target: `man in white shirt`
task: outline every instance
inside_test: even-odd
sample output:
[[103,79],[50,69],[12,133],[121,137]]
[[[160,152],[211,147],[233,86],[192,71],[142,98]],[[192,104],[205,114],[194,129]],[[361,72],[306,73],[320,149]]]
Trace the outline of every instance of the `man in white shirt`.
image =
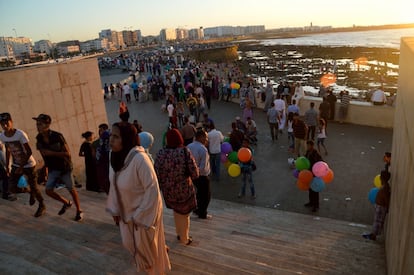
[[376,92],[375,90],[371,97],[371,101],[372,101],[374,105],[383,105],[385,104],[387,100],[384,92],[381,87],[381,89],[377,89]]
[[208,132],[208,136],[209,146],[208,146],[210,157],[210,163],[212,178],[214,180],[219,181],[220,177],[220,173],[221,153],[221,143],[223,142],[224,138],[224,137],[221,132],[216,129],[215,128],[214,122],[213,122],[211,123],[210,124],[210,131]]
[[129,85],[127,83],[123,83],[125,84],[122,86],[123,93],[125,96],[127,103],[130,103],[131,100],[130,89]]

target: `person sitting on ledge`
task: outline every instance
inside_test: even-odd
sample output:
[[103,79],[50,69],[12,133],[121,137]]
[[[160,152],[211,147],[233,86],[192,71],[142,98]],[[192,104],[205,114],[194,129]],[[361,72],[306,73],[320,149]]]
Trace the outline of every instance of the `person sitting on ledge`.
[[387,101],[385,94],[382,87],[374,91],[371,97],[371,102],[372,100],[373,105],[384,105]]

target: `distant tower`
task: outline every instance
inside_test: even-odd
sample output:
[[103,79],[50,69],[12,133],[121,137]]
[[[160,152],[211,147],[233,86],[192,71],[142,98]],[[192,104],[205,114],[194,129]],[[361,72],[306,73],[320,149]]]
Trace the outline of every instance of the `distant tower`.
[[310,26],[312,29],[313,24],[311,21]]

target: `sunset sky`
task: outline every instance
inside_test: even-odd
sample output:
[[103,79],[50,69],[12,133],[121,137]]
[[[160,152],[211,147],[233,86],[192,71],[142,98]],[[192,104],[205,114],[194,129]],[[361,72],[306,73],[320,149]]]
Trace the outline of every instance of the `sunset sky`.
[[264,25],[267,29],[285,27],[301,27],[312,23],[319,26],[348,27],[354,25],[375,25],[409,23],[414,23],[414,15],[411,0],[349,0],[345,1],[307,0],[291,0],[287,1],[265,0],[246,1],[242,0],[227,0],[189,1],[179,0],[169,1],[165,0],[151,1],[125,0],[77,0],[67,1],[45,0],[0,0],[0,36],[21,36],[28,37],[36,41],[43,39],[49,39],[55,42],[67,40],[86,40],[96,38],[101,30],[108,29],[119,31],[140,29],[143,36],[150,35],[158,35],[161,28],[184,28],[188,29],[201,27],[228,26]]

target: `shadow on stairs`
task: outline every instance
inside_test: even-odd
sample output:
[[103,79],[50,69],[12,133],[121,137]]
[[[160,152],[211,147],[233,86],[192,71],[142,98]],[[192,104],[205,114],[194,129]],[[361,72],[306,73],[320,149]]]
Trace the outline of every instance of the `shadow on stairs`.
[[[164,209],[164,220],[167,244],[170,246],[171,274],[365,274],[386,275],[384,241],[373,242],[364,240],[361,236],[362,231],[369,230],[371,226],[354,224],[348,222],[264,208],[248,206],[219,200],[212,200],[208,211],[214,216],[212,220],[202,220],[192,216],[190,232],[195,242],[189,246],[181,245],[176,239],[172,210]],[[29,194],[18,194],[19,199],[14,202],[0,200],[0,274],[136,274],[131,258],[121,245],[120,235],[109,214],[105,213],[106,194],[98,193],[79,190],[81,204],[85,214],[85,220],[79,223],[74,221],[75,207],[62,216],[56,215],[62,205],[45,196],[47,211],[45,215],[39,218],[32,217],[37,206],[29,207]],[[68,196],[66,190],[61,190],[62,195]]]

